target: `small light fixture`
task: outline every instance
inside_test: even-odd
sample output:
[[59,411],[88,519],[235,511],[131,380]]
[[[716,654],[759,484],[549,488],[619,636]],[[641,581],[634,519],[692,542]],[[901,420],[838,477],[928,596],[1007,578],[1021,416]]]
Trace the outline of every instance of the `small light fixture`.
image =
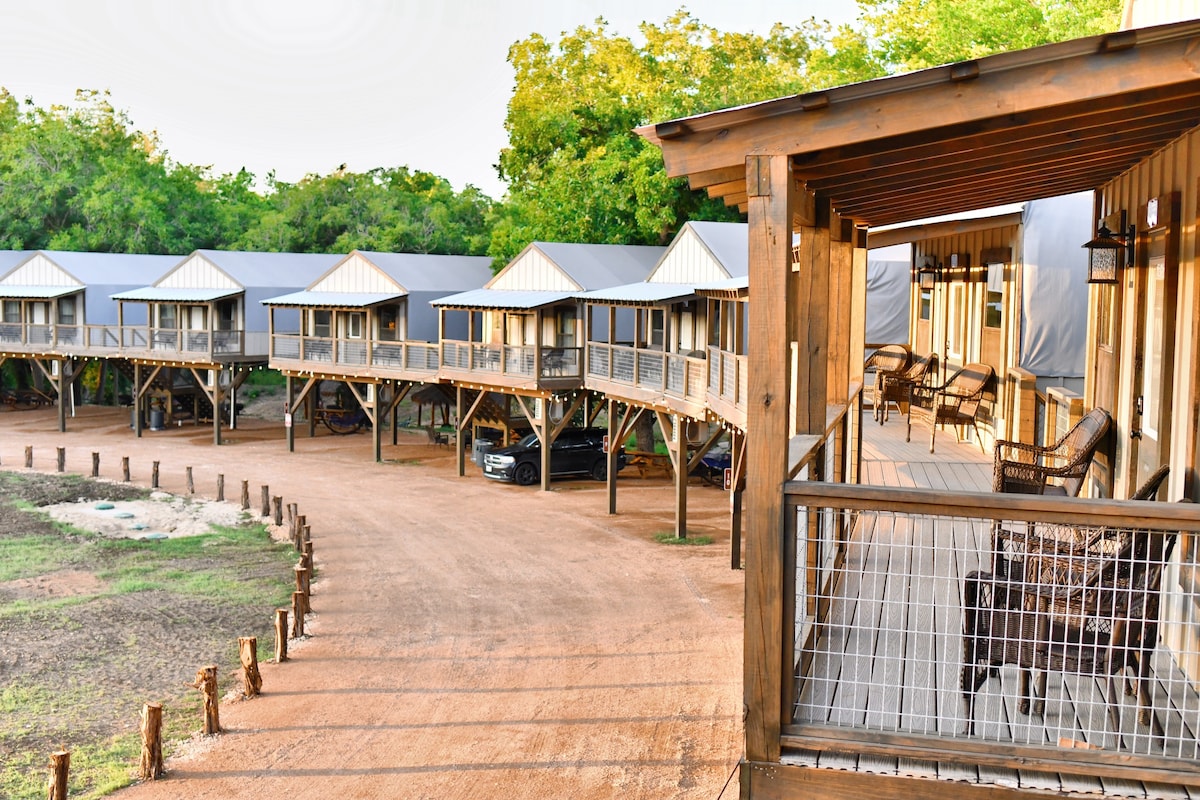
[[935,284],[941,280],[941,267],[937,264],[932,256],[925,256],[921,266],[917,271],[918,286],[922,290],[932,290]]
[[1118,283],[1118,272],[1122,267],[1134,263],[1134,244],[1136,237],[1136,228],[1132,223],[1121,233],[1114,233],[1102,222],[1097,230],[1096,237],[1082,246],[1089,250],[1088,283],[1113,284]]

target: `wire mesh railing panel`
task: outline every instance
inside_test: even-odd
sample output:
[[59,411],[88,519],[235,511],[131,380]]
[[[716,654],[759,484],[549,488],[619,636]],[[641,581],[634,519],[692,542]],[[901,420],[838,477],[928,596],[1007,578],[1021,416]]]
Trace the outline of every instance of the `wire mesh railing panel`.
[[1183,563],[1190,557],[1175,545],[1184,534],[1161,525],[1139,528],[1080,513],[1075,520],[1051,522],[980,517],[965,502],[961,515],[859,507],[854,510],[798,504],[792,507],[796,534],[793,723],[1009,744],[1109,750],[1168,759],[1198,759],[1200,726],[1200,642],[1188,610],[1200,607],[1200,598]]

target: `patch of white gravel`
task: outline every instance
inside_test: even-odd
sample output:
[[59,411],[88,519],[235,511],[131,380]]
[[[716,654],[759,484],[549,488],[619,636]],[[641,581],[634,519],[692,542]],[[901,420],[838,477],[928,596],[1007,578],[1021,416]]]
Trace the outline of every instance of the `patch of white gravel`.
[[114,538],[170,538],[208,533],[213,525],[231,527],[237,526],[248,519],[241,507],[232,503],[186,498],[155,491],[147,500],[125,501],[95,501],[57,504],[40,508],[54,519],[83,530]]

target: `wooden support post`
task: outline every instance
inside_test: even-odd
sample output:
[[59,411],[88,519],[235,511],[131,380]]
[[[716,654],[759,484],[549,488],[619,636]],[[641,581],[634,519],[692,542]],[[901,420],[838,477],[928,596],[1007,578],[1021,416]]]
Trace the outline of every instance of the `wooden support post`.
[[311,526],[306,524],[302,526],[301,547],[303,549],[303,545],[311,540]]
[[305,556],[310,573],[314,568],[314,561],[313,542],[307,538],[303,544],[302,554]]
[[68,792],[70,752],[64,749],[51,754],[49,767],[50,773],[48,788],[48,800],[67,800]]
[[61,447],[56,447],[56,466],[57,472],[61,473],[65,471],[65,448]]
[[289,525],[293,525],[298,511],[298,504],[294,503],[287,503],[287,513]]
[[292,534],[293,543],[296,550],[298,551],[302,548],[303,534],[306,523],[306,516],[298,514],[295,518],[295,522]]
[[[455,446],[457,475],[461,477],[465,477],[465,452],[463,430],[468,420],[463,419],[465,398],[464,389],[459,385],[456,389],[456,413],[459,417],[456,427],[457,433]],[[436,407],[431,407],[431,426],[434,422],[433,416],[436,412]]]
[[238,640],[240,661],[243,669],[243,696],[248,698],[257,696],[261,692],[262,680],[258,666],[257,651],[257,637],[239,637]]
[[275,612],[274,622],[275,638],[275,663],[281,663],[288,660],[287,646],[288,634],[288,609],[282,608],[277,608]]
[[209,665],[198,670],[194,681],[191,686],[200,690],[203,696],[203,734],[210,735],[219,733],[221,729],[219,722],[219,702],[217,673],[218,665]]
[[97,452],[92,452],[92,466],[91,477],[95,478],[99,477],[100,461],[100,454]]
[[124,482],[130,482],[131,480],[129,457],[127,456],[123,456],[121,461],[122,465],[122,476]]
[[741,558],[742,520],[742,491],[735,489],[730,491],[730,540],[731,544],[730,557],[730,569],[739,570],[742,566]]
[[25,466],[28,470],[33,468],[33,446],[25,446]]
[[163,776],[164,772],[161,734],[162,730],[162,704],[149,702],[144,704],[141,714],[141,727],[142,746],[139,770],[139,778],[146,781],[155,780]]
[[283,515],[282,510],[283,504],[281,496],[275,496],[272,498],[273,516],[273,524],[280,527],[283,523]]
[[307,613],[311,611],[310,601],[305,568],[302,564],[294,565],[295,591],[301,595],[303,603],[302,613]]
[[250,500],[248,484],[248,480],[242,480],[241,497],[241,506],[243,510],[248,510],[250,507]]
[[261,490],[261,512],[260,516],[264,517],[268,517],[271,515],[270,504],[270,491],[268,485],[262,485]]
[[134,362],[133,399],[133,417],[134,421],[133,425],[136,438],[141,438],[142,434],[142,408],[143,398],[142,367],[140,363],[136,361]]
[[608,514],[613,515],[617,514],[617,467],[620,444],[619,440],[620,428],[617,409],[617,401],[610,398],[607,403],[608,418],[606,460],[606,489],[608,504]]
[[159,481],[160,469],[160,461],[152,461],[151,480],[151,489],[158,489],[160,485]]
[[225,500],[225,485],[224,474],[217,474],[217,494],[216,499],[219,503]]
[[188,495],[192,495],[195,493],[193,473],[193,469],[192,466],[185,466],[186,483],[186,487]]
[[284,420],[286,441],[288,452],[294,452],[295,447],[294,420],[293,408],[295,400],[295,378],[289,374],[285,379],[286,389],[285,413]]
[[293,638],[299,638],[304,636],[304,608],[305,602],[303,594],[297,590],[292,593],[292,605],[291,612],[293,616],[293,621],[291,634]]

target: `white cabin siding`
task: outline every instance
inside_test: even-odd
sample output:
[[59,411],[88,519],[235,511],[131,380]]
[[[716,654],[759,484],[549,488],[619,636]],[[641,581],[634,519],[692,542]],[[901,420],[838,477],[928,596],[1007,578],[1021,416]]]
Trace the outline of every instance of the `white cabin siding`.
[[311,287],[310,291],[321,292],[373,293],[394,293],[403,292],[404,288],[369,261],[358,254],[354,254]]
[[68,286],[83,287],[81,283],[44,255],[39,253],[32,257],[0,281],[1,285],[28,286]]
[[201,255],[193,255],[161,279],[155,286],[166,288],[219,289],[239,290],[244,287]]
[[553,262],[537,249],[530,249],[506,267],[489,283],[487,288],[501,290],[526,291],[579,291],[583,289],[570,278]]
[[721,280],[732,277],[712,255],[692,230],[688,228],[675,241],[656,269],[648,278],[648,282],[680,284],[696,284]]

